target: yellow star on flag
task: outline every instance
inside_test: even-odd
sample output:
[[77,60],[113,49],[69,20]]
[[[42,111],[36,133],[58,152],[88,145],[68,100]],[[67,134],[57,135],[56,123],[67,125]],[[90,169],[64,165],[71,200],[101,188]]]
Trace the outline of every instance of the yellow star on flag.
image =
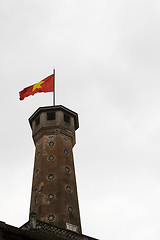
[[35,89],[39,88],[37,89],[42,88],[41,84],[45,81],[41,81],[37,83],[33,86],[32,93]]

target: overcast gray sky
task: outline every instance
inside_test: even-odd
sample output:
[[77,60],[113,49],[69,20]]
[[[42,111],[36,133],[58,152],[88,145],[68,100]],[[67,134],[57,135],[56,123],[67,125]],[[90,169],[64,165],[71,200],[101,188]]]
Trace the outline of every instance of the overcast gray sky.
[[1,106],[1,128],[0,187],[1,191],[0,204],[0,220],[18,227],[28,221],[33,166],[34,160],[34,146],[28,119],[38,107],[52,105],[52,93],[42,93],[31,96],[20,102],[18,92],[28,86],[38,82],[52,73],[54,65],[56,69],[56,104],[64,105],[79,114],[80,127],[76,132],[77,143],[74,149],[74,154],[82,225],[83,233],[101,240],[151,240],[159,240],[160,234],[160,77],[160,1],[156,0],[47,0],[0,0],[0,74],[1,92],[0,96]]

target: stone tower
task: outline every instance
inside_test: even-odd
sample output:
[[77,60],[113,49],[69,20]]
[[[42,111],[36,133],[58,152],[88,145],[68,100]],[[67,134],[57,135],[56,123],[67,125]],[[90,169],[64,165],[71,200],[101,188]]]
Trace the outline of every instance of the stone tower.
[[75,132],[79,126],[77,113],[74,112],[60,105],[61,106],[42,107],[38,108],[33,115],[28,119],[32,130],[32,135],[36,149],[35,150],[35,158],[34,167],[32,188],[30,210],[30,219],[34,216],[36,220],[50,224],[60,228],[67,229],[81,234],[81,226],[77,192],[75,173],[72,149],[75,144]]
[[32,131],[32,134],[36,149],[35,152],[35,157],[33,177],[31,200],[29,221],[24,224],[19,228],[12,226],[0,221],[0,239],[7,240],[63,240],[96,240],[96,239],[82,234],[81,229],[77,192],[75,173],[74,166],[72,149],[75,144],[75,130],[77,130],[79,126],[78,121],[78,115],[74,112],[60,105],[61,106],[42,107],[38,108],[36,112],[31,116],[29,120]]

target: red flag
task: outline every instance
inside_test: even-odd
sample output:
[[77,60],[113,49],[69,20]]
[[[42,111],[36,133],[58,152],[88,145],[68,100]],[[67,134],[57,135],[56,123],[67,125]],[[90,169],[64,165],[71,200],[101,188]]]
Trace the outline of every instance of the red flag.
[[20,100],[23,100],[24,98],[39,92],[54,92],[54,74],[51,75],[46,78],[35,84],[25,88],[21,91],[19,92],[20,96]]

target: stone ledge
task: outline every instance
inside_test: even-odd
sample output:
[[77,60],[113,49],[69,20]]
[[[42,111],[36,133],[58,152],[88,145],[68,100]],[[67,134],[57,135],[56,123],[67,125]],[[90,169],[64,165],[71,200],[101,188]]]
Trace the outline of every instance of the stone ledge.
[[40,232],[44,232],[53,234],[53,236],[58,237],[62,240],[62,239],[67,240],[97,240],[97,239],[81,234],[79,234],[77,233],[66,229],[62,229],[54,226],[50,224],[48,224],[44,222],[39,221],[33,222],[28,221],[28,222],[24,224],[21,228],[21,229],[29,231]]

